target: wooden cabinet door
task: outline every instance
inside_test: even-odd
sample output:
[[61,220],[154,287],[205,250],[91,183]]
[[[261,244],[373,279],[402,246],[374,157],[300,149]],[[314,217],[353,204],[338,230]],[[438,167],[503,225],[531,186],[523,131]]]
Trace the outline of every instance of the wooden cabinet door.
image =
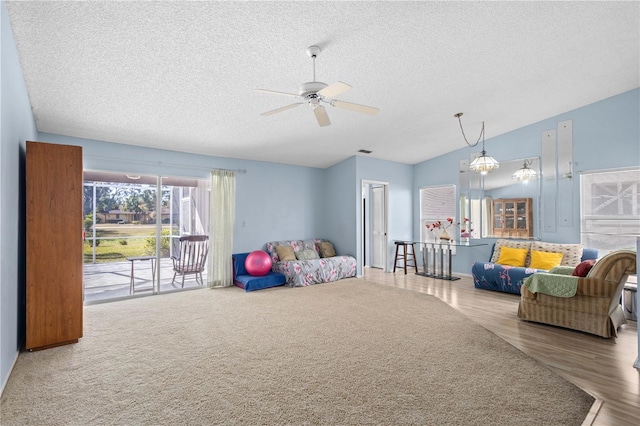
[[492,214],[492,236],[497,237],[527,238],[533,237],[532,216],[532,205],[530,197],[523,199],[497,199],[492,202],[493,209]]
[[528,219],[528,210],[529,212],[528,204],[526,200],[521,200],[516,203],[516,214],[515,212],[516,220],[516,228],[519,236],[527,236],[530,225],[530,221]]
[[503,204],[505,205],[504,214],[504,227],[507,232],[507,235],[512,235],[515,228],[516,228],[515,223],[515,203],[512,201],[507,201]]
[[504,203],[496,199],[493,203],[493,210],[492,225],[493,229],[492,231],[492,235],[497,236],[502,236],[503,232],[504,224]]
[[82,147],[32,142],[27,142],[26,165],[26,349],[40,349],[75,342],[82,336],[83,313],[82,190]]

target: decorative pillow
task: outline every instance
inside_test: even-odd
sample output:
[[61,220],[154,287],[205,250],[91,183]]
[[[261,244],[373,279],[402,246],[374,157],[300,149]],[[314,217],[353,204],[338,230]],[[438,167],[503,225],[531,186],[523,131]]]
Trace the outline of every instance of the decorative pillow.
[[549,243],[536,241],[532,243],[531,249],[536,251],[562,253],[563,257],[561,263],[562,266],[569,266],[576,267],[581,261],[583,249],[582,244],[569,244]]
[[275,246],[275,248],[279,261],[295,261],[296,257],[293,250],[293,247],[289,246]]
[[594,259],[589,259],[584,261],[577,265],[572,274],[573,276],[582,277],[586,277],[589,272],[592,268],[596,262],[596,260]]
[[521,249],[525,249],[529,250],[531,246],[531,241],[522,240],[518,240],[498,239],[495,244],[493,254],[490,261],[492,263],[499,263],[498,260],[500,256],[500,252],[502,247],[516,248]]
[[552,269],[553,267],[560,266],[563,257],[563,253],[545,252],[531,250],[531,259],[530,263],[529,268],[533,268],[537,269],[548,270]]
[[297,260],[306,260],[317,259],[319,258],[318,253],[314,250],[307,249],[301,251],[295,252],[295,256]]
[[500,255],[496,263],[498,264],[516,267],[523,267],[529,250],[524,248],[519,248],[501,247]]
[[321,259],[322,258],[332,257],[336,256],[335,248],[334,247],[332,243],[328,241],[324,241],[326,242],[321,242],[317,244]]

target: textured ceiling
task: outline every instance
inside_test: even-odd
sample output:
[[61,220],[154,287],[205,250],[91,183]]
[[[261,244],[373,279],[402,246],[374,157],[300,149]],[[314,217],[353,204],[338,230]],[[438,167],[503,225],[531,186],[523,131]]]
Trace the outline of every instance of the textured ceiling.
[[[464,111],[463,123],[469,139],[475,141],[484,120],[489,138],[640,86],[640,2],[115,2],[8,2],[7,6],[38,131],[179,151],[324,168],[357,154],[358,149],[372,150],[371,157],[413,164],[466,146],[453,114]],[[308,104],[267,117],[259,114],[292,103],[292,98],[256,92],[256,88],[296,93],[301,83],[313,80],[312,62],[304,50],[314,43],[323,49],[317,60],[317,80],[329,83],[342,80],[354,88],[337,99],[381,108],[377,117],[327,106],[332,126],[319,127]]]

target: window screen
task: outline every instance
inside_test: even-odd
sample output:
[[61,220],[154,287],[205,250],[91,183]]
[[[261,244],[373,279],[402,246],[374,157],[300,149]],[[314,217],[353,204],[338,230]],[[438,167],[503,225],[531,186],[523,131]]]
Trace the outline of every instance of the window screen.
[[586,247],[592,247],[604,251],[619,249],[635,249],[636,237],[640,235],[640,169],[624,170],[606,171],[582,174],[580,183],[581,191],[581,242]]
[[[436,186],[424,187],[420,189],[420,203],[421,215],[420,219],[421,225],[421,235],[422,241],[433,241],[438,234],[433,232],[426,228],[426,224],[431,224],[437,221],[446,222],[448,217],[454,218],[456,224],[456,206],[457,202],[455,185],[446,185],[444,186]],[[452,227],[448,230],[452,236],[457,234],[457,227]]]

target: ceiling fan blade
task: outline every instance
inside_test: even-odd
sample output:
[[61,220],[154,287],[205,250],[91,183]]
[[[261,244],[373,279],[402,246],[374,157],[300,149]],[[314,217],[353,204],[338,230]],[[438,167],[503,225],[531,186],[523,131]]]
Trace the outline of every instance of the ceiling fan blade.
[[302,104],[302,102],[298,102],[300,103],[296,103],[292,104],[273,110],[262,113],[261,114],[262,116],[266,116],[274,114],[290,109],[294,108]]
[[342,94],[347,92],[347,91],[351,90],[351,86],[345,83],[337,81],[331,84],[319,91],[318,90],[318,94],[324,97],[331,98]]
[[314,113],[318,122],[319,126],[323,127],[331,124],[327,113],[325,108],[320,105],[314,108]]
[[373,115],[378,115],[379,109],[374,107],[357,104],[338,100],[331,101],[331,105],[337,107],[342,108]]
[[264,89],[253,89],[256,91],[270,94],[274,94],[292,97],[299,97],[299,95],[297,94],[288,93],[270,90]]

